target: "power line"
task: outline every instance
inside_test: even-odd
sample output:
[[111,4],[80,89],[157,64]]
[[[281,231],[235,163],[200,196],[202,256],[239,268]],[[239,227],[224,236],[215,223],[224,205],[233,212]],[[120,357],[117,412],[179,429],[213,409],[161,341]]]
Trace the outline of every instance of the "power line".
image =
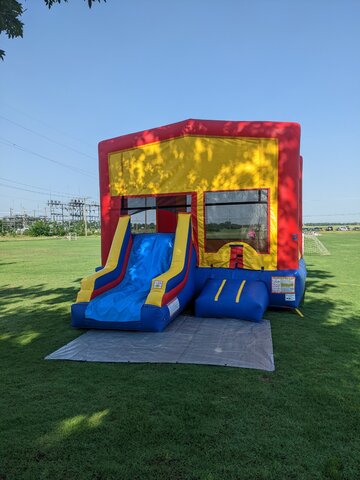
[[0,143],[2,143],[7,146],[10,146],[19,150],[49,161],[53,163],[69,169],[77,173],[79,173],[88,176],[92,178],[96,178],[95,174],[91,174],[91,173],[74,166],[68,165],[56,160],[50,158],[21,146],[1,137],[0,138]]
[[[21,197],[17,196],[19,195],[14,195],[8,194],[6,195],[0,194],[0,197],[5,198],[8,200],[22,200],[27,202],[32,200],[32,199]],[[44,201],[45,203],[45,200]]]
[[48,141],[66,148],[71,150],[79,154],[94,160],[96,160],[96,158],[80,151],[68,145],[50,138],[42,134],[20,124],[2,115],[0,115],[0,118],[14,125],[27,131],[37,135],[47,140]]
[[60,194],[50,191],[46,192],[41,192],[33,190],[15,186],[9,185],[3,184],[5,183],[0,183],[0,185],[7,188],[19,190],[33,193],[43,195],[50,196],[54,194],[56,195],[54,196],[59,196],[63,197],[72,198],[73,196],[74,195]]
[[40,190],[44,190],[47,192],[55,193],[59,194],[63,196],[66,196],[70,198],[75,197],[77,197],[77,195],[73,194],[66,194],[65,192],[61,192],[53,190],[48,188],[40,187],[24,183],[16,181],[2,177],[0,177],[0,180],[2,180],[13,183],[17,185],[20,185],[28,187],[33,188]]
[[0,102],[4,105],[12,109],[41,124],[50,129],[76,141],[77,142],[87,146],[93,148],[93,146],[86,142],[66,133],[61,130],[54,127],[48,123],[33,116],[1,100]]

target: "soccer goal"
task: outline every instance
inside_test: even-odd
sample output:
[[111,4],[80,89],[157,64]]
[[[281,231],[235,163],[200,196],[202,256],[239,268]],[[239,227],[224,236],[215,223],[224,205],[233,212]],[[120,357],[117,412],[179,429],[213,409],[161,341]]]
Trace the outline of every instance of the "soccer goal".
[[75,233],[70,233],[70,232],[66,235],[66,239],[70,241],[73,240],[77,240],[77,234]]
[[330,255],[330,252],[320,240],[317,235],[313,234],[303,234],[303,242],[304,256],[311,255]]

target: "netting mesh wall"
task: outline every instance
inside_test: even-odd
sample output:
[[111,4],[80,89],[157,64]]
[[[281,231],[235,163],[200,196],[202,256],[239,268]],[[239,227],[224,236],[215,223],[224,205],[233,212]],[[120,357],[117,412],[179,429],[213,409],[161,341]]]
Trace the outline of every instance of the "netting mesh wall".
[[330,255],[329,251],[321,241],[318,237],[317,235],[311,234],[303,234],[303,240],[304,256],[311,255]]

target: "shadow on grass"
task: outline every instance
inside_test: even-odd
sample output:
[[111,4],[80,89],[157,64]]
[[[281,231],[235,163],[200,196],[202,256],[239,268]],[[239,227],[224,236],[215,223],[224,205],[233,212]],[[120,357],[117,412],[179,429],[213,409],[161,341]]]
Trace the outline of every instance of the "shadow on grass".
[[73,286],[67,287],[50,288],[45,284],[39,284],[29,287],[12,287],[6,284],[2,289],[2,293],[0,301],[0,324],[1,328],[0,341],[4,346],[4,342],[8,342],[13,346],[22,347],[27,346],[35,341],[43,340],[44,343],[48,342],[51,346],[51,340],[56,340],[56,333],[58,329],[58,338],[64,338],[64,331],[67,331],[66,338],[74,337],[78,333],[75,329],[70,329],[70,306],[75,301],[77,292],[79,291],[79,284],[78,279],[73,281]]
[[[8,305],[11,303],[17,303],[20,301],[29,300],[33,300],[41,298],[41,302],[45,304],[62,303],[66,301],[74,301],[76,294],[79,289],[74,286],[65,288],[61,287],[48,289],[46,284],[39,284],[28,287],[12,287],[5,285],[2,289],[2,300],[0,300],[0,306],[3,307]],[[2,315],[0,312],[0,319]]]
[[335,276],[325,271],[313,268],[312,269],[311,264],[308,268],[308,277],[306,283],[306,291],[310,293],[319,294],[323,294],[327,292],[331,289],[336,287],[336,283],[331,283],[327,280],[335,278]]
[[287,313],[271,312],[277,369],[268,383],[258,371],[197,366],[87,364],[72,362],[44,362],[43,357],[81,333],[70,328],[70,306],[79,288],[77,279],[72,286],[52,289],[43,283],[27,288],[5,288],[5,302],[13,310],[0,313],[1,323],[9,336],[3,340],[7,376],[3,399],[6,409],[7,437],[6,465],[0,469],[0,478],[10,472],[9,478],[69,478],[106,480],[121,478],[178,479],[243,478],[274,479],[293,478],[339,480],[354,478],[358,462],[356,444],[359,427],[358,399],[359,371],[358,365],[360,313],[349,300],[332,298],[336,285],[332,283],[333,274],[309,268],[308,293],[303,310],[305,319]]

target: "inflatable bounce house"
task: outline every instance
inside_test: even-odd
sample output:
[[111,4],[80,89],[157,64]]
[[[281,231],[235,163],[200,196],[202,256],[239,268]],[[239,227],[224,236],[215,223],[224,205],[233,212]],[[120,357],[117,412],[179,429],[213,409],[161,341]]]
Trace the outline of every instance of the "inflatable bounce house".
[[304,293],[306,270],[302,254],[302,159],[300,155],[300,127],[297,123],[187,120],[179,123],[103,141],[99,145],[102,249],[102,267],[98,267],[95,273],[82,280],[76,303],[72,305],[72,326],[84,328],[161,331],[189,304],[194,305],[196,316],[234,318],[259,322],[268,306],[297,309]]

